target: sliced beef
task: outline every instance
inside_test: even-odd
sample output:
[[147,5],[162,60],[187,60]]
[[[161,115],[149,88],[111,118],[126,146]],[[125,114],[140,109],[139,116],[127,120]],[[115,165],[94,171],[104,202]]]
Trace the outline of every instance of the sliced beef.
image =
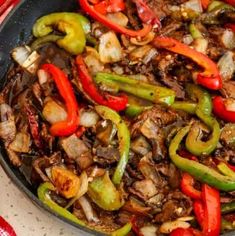
[[224,97],[228,98],[232,98],[235,99],[235,81],[227,81],[229,82],[225,82],[223,83],[223,87],[221,91],[221,92],[224,96]]

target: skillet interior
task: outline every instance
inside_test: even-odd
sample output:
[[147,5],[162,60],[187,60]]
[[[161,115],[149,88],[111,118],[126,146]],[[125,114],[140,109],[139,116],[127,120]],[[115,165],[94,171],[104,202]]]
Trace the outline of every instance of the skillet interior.
[[[31,36],[31,30],[34,23],[36,19],[43,15],[53,12],[66,11],[71,11],[77,8],[77,1],[73,0],[29,0],[23,0],[21,4],[11,13],[5,21],[0,27],[0,88],[3,88],[5,81],[4,76],[6,73],[10,64],[11,64],[10,51],[17,46],[25,43]],[[60,216],[55,213],[41,203],[38,199],[35,194],[35,190],[29,184],[19,170],[11,165],[5,152],[4,151],[2,146],[0,146],[0,163],[8,175],[17,186],[20,189],[37,205],[64,221],[86,232],[91,233],[86,235],[103,235],[103,234],[75,224]],[[226,234],[222,234],[225,236],[234,236],[235,232],[231,232]],[[85,235],[83,232],[82,235]]]

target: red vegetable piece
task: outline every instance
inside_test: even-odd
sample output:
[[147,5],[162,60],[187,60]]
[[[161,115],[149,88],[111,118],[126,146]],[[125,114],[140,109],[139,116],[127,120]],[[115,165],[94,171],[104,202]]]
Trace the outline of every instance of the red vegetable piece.
[[2,217],[0,215],[0,235],[3,236],[16,236],[16,234],[14,230],[10,224]]
[[149,25],[144,25],[142,29],[140,30],[132,30],[121,26],[111,21],[105,16],[95,10],[93,6],[89,4],[88,0],[78,0],[82,9],[93,18],[104,25],[105,26],[115,31],[116,32],[127,35],[131,37],[143,37],[147,35],[151,30],[152,29],[152,25],[148,24]]
[[209,4],[210,4],[211,0],[201,0],[201,2],[203,9],[207,10],[205,9],[207,9]]
[[188,229],[180,228],[176,228],[178,229],[173,230],[170,235],[171,236],[194,236],[194,234],[192,230]]
[[235,0],[222,0],[225,2],[228,4],[229,4],[235,7]]
[[201,201],[195,201],[193,204],[194,213],[198,222],[200,225],[203,230],[203,223],[205,215],[204,208],[204,207]]
[[183,173],[181,184],[181,189],[184,194],[192,198],[193,199],[197,199],[197,200],[201,199],[201,192],[196,189],[195,189],[193,185],[195,184],[194,178],[187,173]]
[[218,69],[217,66],[210,58],[203,54],[178,41],[172,38],[167,37],[157,36],[153,41],[154,46],[159,48],[163,48],[175,53],[182,55],[189,58],[195,62],[204,69],[204,72],[199,73],[197,77],[197,83],[209,89],[216,90],[221,89],[222,87],[222,80]]
[[71,84],[64,72],[54,65],[52,64],[44,64],[42,67],[43,71],[44,70],[52,76],[52,78],[55,82],[58,90],[61,96],[64,100],[66,105],[67,114],[67,120],[59,122],[56,123],[51,126],[50,131],[53,136],[68,136],[74,133],[77,129],[79,124],[78,107],[77,101]]
[[127,105],[128,101],[128,97],[124,95],[120,96],[114,96],[107,93],[100,93],[100,92],[93,81],[92,77],[90,75],[83,59],[81,55],[77,56],[76,61],[78,72],[79,79],[81,83],[82,87],[84,91],[90,98],[91,99],[98,104],[102,105],[107,106],[117,111],[120,111],[125,109]]
[[214,114],[223,120],[227,121],[228,122],[235,123],[235,111],[231,111],[227,110],[222,97],[220,96],[216,96],[215,98],[214,96],[213,103],[213,110]]
[[208,236],[219,236],[220,232],[221,222],[221,214],[220,199],[220,195],[219,191],[213,188],[208,185],[204,184],[202,188],[202,200],[204,204],[204,211],[203,230],[203,235]]

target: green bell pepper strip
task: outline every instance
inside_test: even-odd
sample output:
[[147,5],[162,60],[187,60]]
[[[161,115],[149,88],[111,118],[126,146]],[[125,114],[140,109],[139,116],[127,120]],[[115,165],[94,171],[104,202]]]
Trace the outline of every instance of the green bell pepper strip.
[[230,5],[220,1],[212,1],[209,5],[207,9],[207,12],[209,12],[221,10],[235,10],[234,7]]
[[189,25],[189,31],[193,39],[195,39],[204,38],[202,34],[198,28],[197,28],[196,24],[192,23]]
[[64,37],[62,36],[51,34],[50,34],[39,38],[38,38],[32,43],[31,48],[32,51],[36,50],[48,43],[52,42],[56,42]]
[[120,184],[123,175],[127,164],[129,159],[130,139],[130,133],[127,126],[123,120],[121,118],[118,113],[111,109],[107,107],[103,106],[96,106],[95,109],[100,116],[104,119],[110,120],[116,125],[118,132],[119,147],[120,159],[116,168],[114,174],[112,178],[113,183],[117,185]]
[[222,162],[220,162],[217,166],[217,167],[221,173],[225,175],[235,179],[235,172],[228,167],[228,165]]
[[192,176],[197,180],[203,183],[205,183],[216,188],[220,190],[227,191],[231,191],[235,190],[235,181],[233,178],[226,176],[221,175],[221,174],[213,169],[206,166],[202,164],[192,160],[186,159],[178,155],[177,152],[179,146],[183,139],[188,133],[190,129],[190,125],[180,129],[180,130],[172,140],[169,147],[169,154],[170,158],[175,165],[181,170],[188,173]]
[[105,210],[112,211],[114,211],[120,209],[124,204],[124,202],[121,194],[122,193],[117,190],[112,182],[109,177],[109,173],[107,171],[104,175],[96,178],[91,182],[89,183],[88,188],[88,194],[92,201],[96,203],[99,207]]
[[57,40],[58,46],[64,49],[70,53],[76,55],[83,52],[86,42],[85,34],[90,32],[90,23],[85,17],[81,15],[76,13],[63,12],[61,13],[53,13],[42,17],[37,20],[33,27],[33,35],[38,38],[45,36],[49,34],[53,31],[53,26],[60,31],[66,34],[64,38]]
[[188,93],[192,99],[196,99],[198,101],[195,113],[198,117],[199,118],[212,130],[211,137],[208,141],[201,141],[200,138],[201,130],[198,124],[193,125],[193,127],[190,131],[186,139],[186,147],[188,151],[197,156],[205,155],[209,155],[212,151],[213,152],[217,145],[220,137],[220,128],[219,124],[215,118],[211,117],[212,109],[212,103],[210,95],[206,90],[194,84],[187,84],[186,89]]
[[133,117],[137,116],[144,111],[148,109],[150,109],[153,107],[151,106],[142,106],[134,104],[129,104],[126,110],[125,111],[125,115],[130,116],[128,117]]
[[130,232],[132,228],[132,224],[130,223],[128,223],[121,228],[111,233],[111,236],[125,236]]
[[173,90],[166,88],[150,84],[130,78],[127,77],[114,74],[99,72],[94,79],[97,83],[109,85],[115,87],[115,86],[120,90],[136,96],[137,97],[142,98],[155,103],[161,103],[165,104],[170,105],[175,102],[174,101],[175,97],[175,93]]
[[173,108],[177,110],[181,110],[193,115],[194,114],[195,114],[196,109],[197,105],[196,103],[180,101],[178,101],[174,102],[171,106]]
[[231,202],[229,203],[225,203],[221,205],[221,213],[224,214],[230,213],[235,211],[235,202]]
[[228,221],[224,219],[222,219],[221,222],[221,231],[224,232],[222,231],[234,230],[235,229],[235,225],[231,222]]
[[45,182],[38,187],[37,192],[39,200],[48,207],[56,213],[61,216],[79,225],[88,227],[87,226],[86,223],[80,220],[74,215],[64,208],[58,205],[58,204],[51,200],[49,196],[48,191],[55,191],[55,187],[50,183],[49,182]]

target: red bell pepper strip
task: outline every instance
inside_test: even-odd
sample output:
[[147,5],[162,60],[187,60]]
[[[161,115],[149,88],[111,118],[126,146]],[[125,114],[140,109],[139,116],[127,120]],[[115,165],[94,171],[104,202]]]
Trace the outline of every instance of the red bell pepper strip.
[[208,7],[211,1],[212,0],[201,0],[201,4],[204,10],[206,10]]
[[52,64],[44,64],[42,67],[43,71],[44,70],[52,76],[52,78],[55,82],[60,94],[64,100],[66,105],[67,114],[67,118],[65,121],[61,121],[56,123],[51,126],[50,131],[53,136],[68,136],[74,133],[77,129],[79,124],[78,107],[77,101],[72,87],[71,84],[68,79],[64,72],[54,65]]
[[16,236],[16,234],[14,230],[10,224],[2,217],[0,215],[0,235],[3,236]]
[[186,229],[182,228],[178,228],[174,230],[173,230],[170,235],[171,236],[203,236],[202,233],[197,230],[196,230],[192,228],[188,228]]
[[203,230],[203,235],[208,236],[219,236],[220,232],[221,222],[221,212],[220,199],[220,195],[219,191],[213,188],[208,185],[204,184],[202,188],[202,199],[204,207],[204,211]]
[[132,30],[119,25],[111,21],[105,16],[96,11],[94,7],[93,6],[89,4],[88,0],[78,0],[82,9],[93,18],[107,27],[119,33],[125,34],[131,37],[142,37],[146,35],[151,31],[152,27],[150,24],[145,24],[141,30]]
[[195,182],[193,177],[191,176],[187,173],[183,173],[181,184],[181,191],[186,195],[192,198],[193,199],[201,199],[201,192],[194,188],[193,186]]
[[228,4],[229,4],[235,7],[235,0],[222,0],[225,2]]
[[198,222],[202,229],[203,229],[203,223],[205,215],[204,208],[204,204],[203,206],[202,202],[197,200],[197,202],[196,200],[193,204],[194,213]]
[[112,109],[119,111],[126,109],[127,103],[128,103],[128,99],[126,95],[118,96],[114,96],[107,93],[105,93],[101,94],[99,90],[97,88],[92,78],[89,73],[82,56],[78,55],[80,56],[77,56],[76,61],[78,72],[79,79],[81,83],[82,87],[84,91],[92,100],[98,104],[110,107]]
[[134,1],[136,5],[139,18],[141,19],[143,23],[149,24],[153,25],[154,28],[158,27],[159,29],[161,26],[161,24],[159,19],[154,12],[146,3],[144,0],[134,0]]
[[120,12],[121,11],[125,10],[125,5],[123,0],[104,0],[100,2],[99,3],[94,5],[95,10],[100,13],[104,15],[108,13]]
[[222,80],[218,69],[216,64],[209,58],[205,55],[174,39],[173,38],[157,36],[152,42],[154,46],[160,48],[164,48],[172,52],[180,54],[186,57],[188,57],[199,65],[204,68],[204,72],[198,74],[197,79],[197,83],[205,87],[213,90],[217,90],[222,88]]
[[235,172],[235,166],[231,165],[227,163],[228,167]]
[[136,234],[134,235],[140,236],[144,236],[141,232],[139,226],[137,224],[136,216],[132,216],[131,221],[130,219],[132,226],[132,231]]
[[2,23],[7,16],[20,1],[18,0],[0,0],[0,24]]
[[224,121],[235,123],[235,111],[231,111],[227,110],[222,97],[220,96],[216,96],[215,98],[214,96],[213,103],[213,110],[214,114],[223,120],[226,120]]
[[225,27],[232,30],[234,33],[235,31],[235,24],[231,23],[227,23],[229,24],[225,24]]

